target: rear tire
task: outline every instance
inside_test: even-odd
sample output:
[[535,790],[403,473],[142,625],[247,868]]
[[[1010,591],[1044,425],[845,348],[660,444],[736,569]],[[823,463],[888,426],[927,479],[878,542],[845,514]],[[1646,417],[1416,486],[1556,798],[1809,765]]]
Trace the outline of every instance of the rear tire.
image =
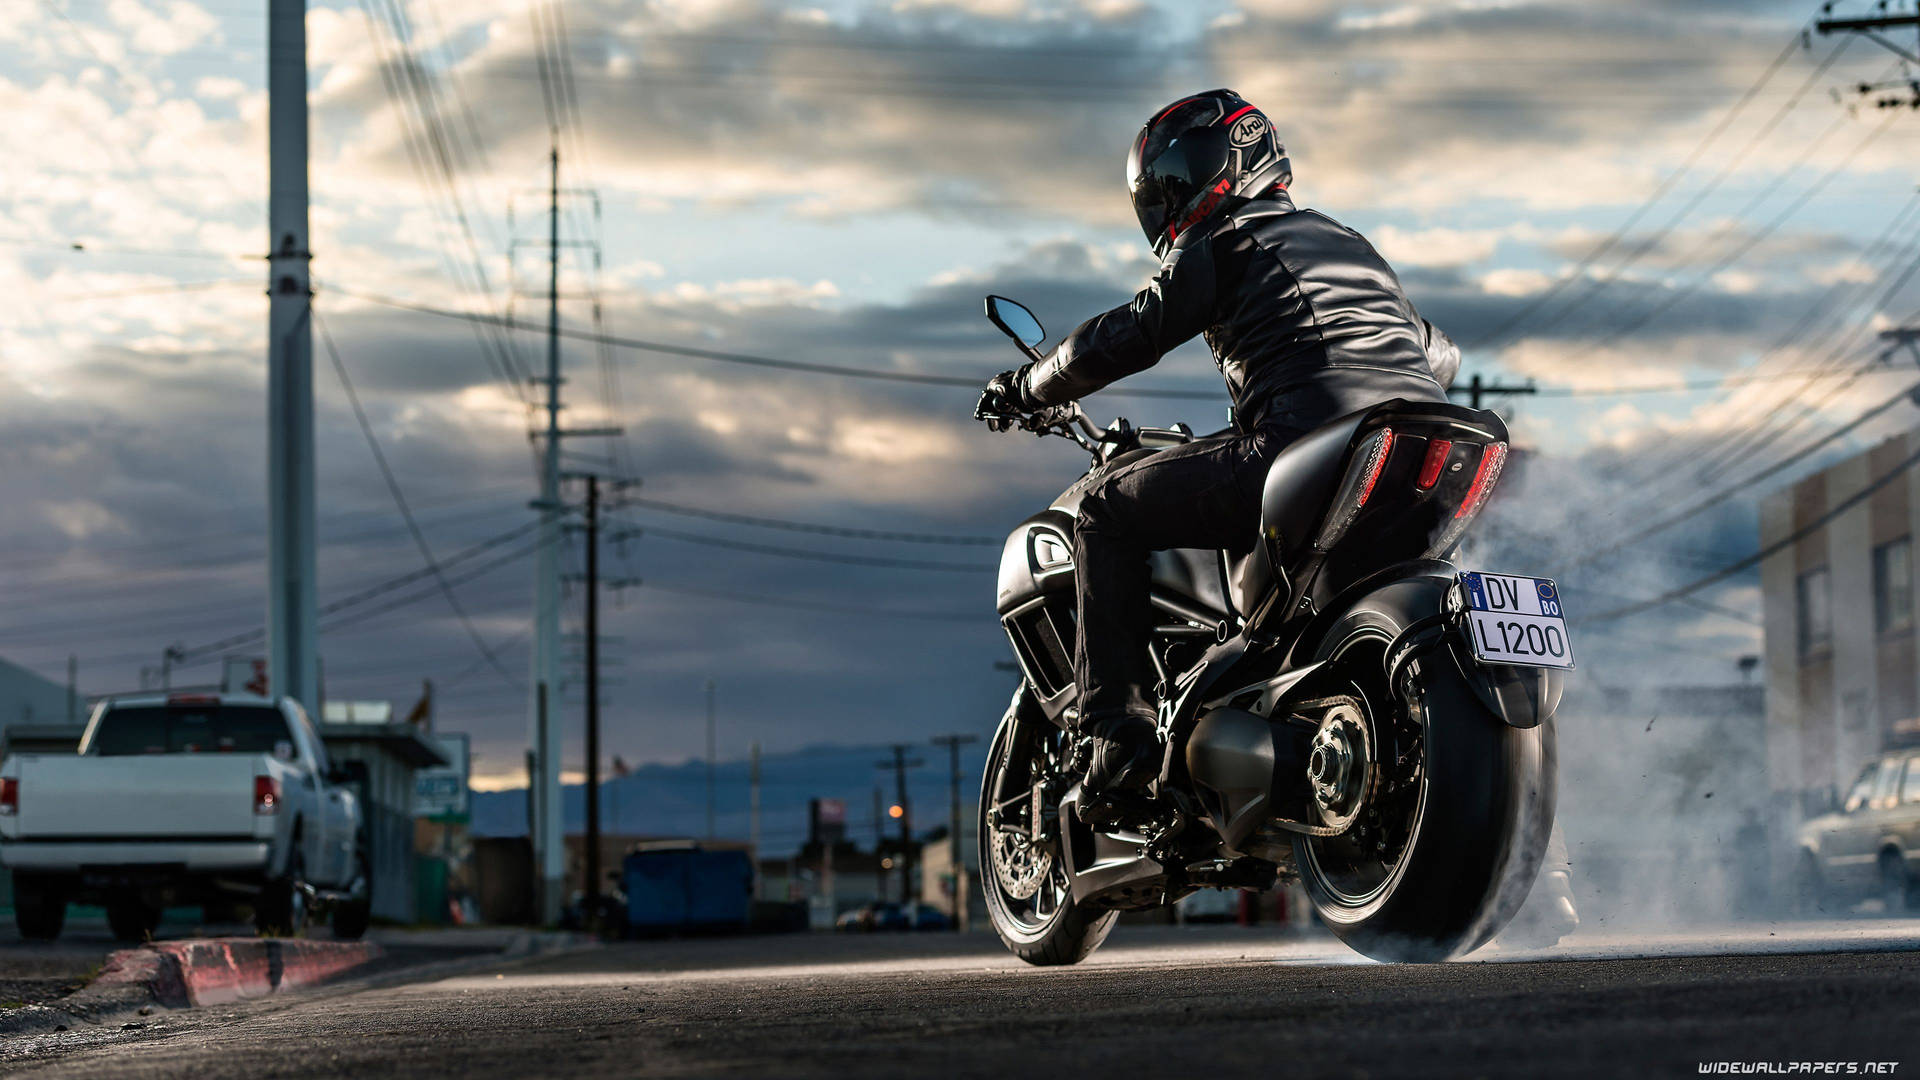
[[1400,629],[1378,613],[1370,612],[1352,622],[1323,657],[1351,674],[1367,705],[1377,747],[1390,747],[1384,726],[1390,720],[1419,737],[1421,775],[1403,789],[1402,803],[1381,806],[1386,825],[1405,840],[1390,867],[1353,834],[1329,840],[1296,837],[1296,856],[1303,882],[1322,921],[1346,943],[1370,958],[1392,962],[1437,962],[1468,953],[1491,939],[1519,909],[1541,867],[1552,826],[1556,795],[1554,730],[1551,719],[1530,730],[1507,725],[1481,702],[1453,657],[1441,651],[1416,662],[1408,701],[1385,688],[1380,660],[1384,646]]
[[308,917],[308,901],[303,870],[303,861],[297,846],[298,836],[294,840],[296,847],[289,857],[285,876],[264,886],[255,903],[254,920],[257,931],[265,937],[298,937],[304,932]]
[[[370,864],[365,853],[361,851],[356,854],[356,870],[359,893],[336,903],[331,913],[330,924],[334,936],[339,939],[356,940],[363,936],[369,927],[371,918],[371,885],[372,877]],[[357,882],[348,882],[349,891],[353,889]]]
[[[1037,891],[1030,898],[1011,895],[1003,884],[994,842],[993,797],[1001,773],[1009,773],[1013,790],[1031,791],[1032,762],[1048,754],[1011,708],[1002,720],[988,754],[977,818],[982,886],[991,923],[1006,947],[1022,960],[1037,966],[1071,965],[1087,957],[1105,941],[1119,915],[1117,911],[1089,908],[1072,902],[1057,833],[1039,855],[1050,862]],[[1058,736],[1050,727],[1039,736]]]
[[66,891],[57,879],[15,870],[12,878],[16,926],[24,939],[35,941],[53,941],[59,937],[63,928],[68,904]]
[[128,943],[141,943],[151,940],[161,920],[163,909],[149,904],[136,893],[125,893],[111,897],[105,907],[109,926],[116,940]]
[[1909,911],[1909,900],[1912,890],[1912,884],[1900,855],[1894,851],[1882,851],[1878,860],[1880,891],[1886,914],[1889,918],[1903,916]]

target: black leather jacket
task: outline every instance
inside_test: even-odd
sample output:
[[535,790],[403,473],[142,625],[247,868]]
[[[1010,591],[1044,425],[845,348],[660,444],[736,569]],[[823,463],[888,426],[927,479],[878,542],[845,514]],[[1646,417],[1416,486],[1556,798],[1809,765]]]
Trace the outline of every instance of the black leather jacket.
[[1151,283],[1130,302],[1082,323],[1045,359],[1026,368],[1022,389],[1034,405],[1052,405],[1074,400],[1152,365],[1173,348],[1203,332],[1227,381],[1241,431],[1270,422],[1305,429],[1391,398],[1442,401],[1460,363],[1453,342],[1415,312],[1392,269],[1362,236],[1314,210],[1297,210],[1285,192],[1279,191],[1232,207],[1207,226],[1179,238]]

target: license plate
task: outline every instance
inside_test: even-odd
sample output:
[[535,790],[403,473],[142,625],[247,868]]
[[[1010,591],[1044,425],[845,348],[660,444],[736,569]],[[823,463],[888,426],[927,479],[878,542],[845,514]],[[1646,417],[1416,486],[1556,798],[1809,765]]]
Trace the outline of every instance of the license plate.
[[1571,669],[1575,666],[1561,601],[1553,580],[1465,571],[1459,577],[1468,602],[1468,627],[1475,656],[1483,662]]

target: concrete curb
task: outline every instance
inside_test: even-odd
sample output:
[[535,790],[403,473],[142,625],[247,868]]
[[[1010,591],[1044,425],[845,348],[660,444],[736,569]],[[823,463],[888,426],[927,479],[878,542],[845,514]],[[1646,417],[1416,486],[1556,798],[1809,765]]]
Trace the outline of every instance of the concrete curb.
[[160,942],[112,953],[96,979],[80,991],[49,1005],[32,1005],[0,1015],[0,1037],[51,1034],[76,1028],[95,1027],[162,1008],[172,1009],[230,1003],[314,984],[362,966],[384,955],[377,943],[251,938],[217,938]]
[[172,1008],[222,1004],[312,984],[375,960],[384,953],[378,944],[361,941],[313,941],[296,939],[218,938],[153,943],[141,948],[113,953],[93,986],[104,989],[122,985],[144,985],[155,1003]]

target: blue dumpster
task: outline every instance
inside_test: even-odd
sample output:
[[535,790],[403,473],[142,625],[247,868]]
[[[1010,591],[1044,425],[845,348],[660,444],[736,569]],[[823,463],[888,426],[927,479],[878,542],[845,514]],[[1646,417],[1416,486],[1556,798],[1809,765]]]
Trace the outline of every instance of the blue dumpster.
[[691,847],[637,851],[625,856],[623,872],[630,928],[637,933],[654,933],[696,929],[705,930],[746,929],[751,922],[753,867],[746,853],[738,850],[714,851]]

